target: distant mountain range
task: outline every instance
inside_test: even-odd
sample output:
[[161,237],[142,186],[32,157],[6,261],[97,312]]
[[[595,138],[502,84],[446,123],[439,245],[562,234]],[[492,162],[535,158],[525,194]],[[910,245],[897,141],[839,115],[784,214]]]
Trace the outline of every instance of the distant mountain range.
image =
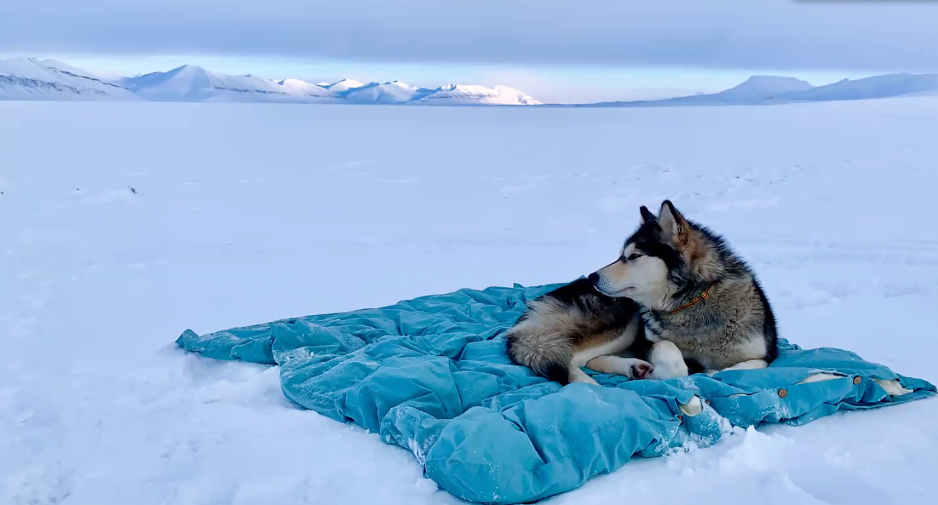
[[342,103],[359,104],[462,105],[541,105],[539,101],[518,90],[503,86],[488,88],[483,86],[450,84],[435,88],[421,88],[398,81],[383,83],[362,83],[347,78],[334,83],[312,83],[297,79],[272,80],[253,75],[231,75],[209,71],[198,66],[186,65],[164,72],[157,72],[131,77],[125,77],[89,72],[57,61],[17,58],[0,61],[0,100],[102,100],[123,101],[138,100],[184,102]]
[[0,60],[0,99],[15,100],[138,100],[142,99],[126,88],[109,77],[104,77],[69,66],[63,63],[50,60],[39,61],[34,59],[17,58],[17,59]]
[[921,95],[934,93],[938,94],[938,75],[918,75],[901,73],[870,77],[856,80],[844,79],[836,83],[815,87],[807,82],[790,77],[766,76],[754,76],[733,88],[712,94],[703,94],[650,101],[610,102],[582,105],[579,107],[649,107],[682,106],[759,105],[765,105],[804,102],[855,100]]
[[[131,77],[83,70],[58,61],[26,58],[0,60],[0,100],[54,100],[226,102],[310,103],[428,105],[545,105],[521,91],[505,86],[488,87],[476,85],[449,84],[435,88],[422,88],[399,81],[366,83],[346,78],[334,83],[313,83],[298,79],[273,80],[253,75],[231,75],[209,71],[198,66],[186,65],[164,72],[157,72]],[[653,107],[676,106],[764,105],[806,102],[871,99],[907,96],[938,95],[938,75],[920,75],[899,73],[854,80],[845,79],[835,83],[817,87],[796,78],[773,76],[754,76],[735,87],[719,92],[648,101],[611,102],[571,105],[567,107]]]

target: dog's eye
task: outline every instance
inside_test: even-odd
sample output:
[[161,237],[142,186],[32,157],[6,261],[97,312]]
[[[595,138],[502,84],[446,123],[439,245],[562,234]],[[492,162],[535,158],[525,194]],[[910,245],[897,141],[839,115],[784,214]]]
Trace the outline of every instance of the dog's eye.
[[637,259],[644,255],[640,254],[641,253],[632,253],[627,259],[628,261],[632,261]]

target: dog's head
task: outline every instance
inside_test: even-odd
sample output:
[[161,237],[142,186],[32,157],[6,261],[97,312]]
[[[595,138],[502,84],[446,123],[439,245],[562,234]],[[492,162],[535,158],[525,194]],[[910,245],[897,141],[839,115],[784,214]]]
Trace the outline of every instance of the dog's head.
[[598,291],[611,297],[628,297],[649,308],[657,308],[666,306],[668,298],[688,282],[701,281],[714,276],[718,267],[713,246],[706,231],[690,222],[677,210],[671,202],[666,200],[662,203],[657,217],[645,207],[641,207],[641,225],[626,241],[618,260],[588,276]]

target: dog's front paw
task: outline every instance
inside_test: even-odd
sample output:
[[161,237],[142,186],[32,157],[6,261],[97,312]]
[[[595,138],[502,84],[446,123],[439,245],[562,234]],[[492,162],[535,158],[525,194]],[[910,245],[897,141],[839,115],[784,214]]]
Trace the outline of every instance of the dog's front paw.
[[665,362],[655,363],[654,370],[649,379],[664,380],[679,377],[685,377],[689,375],[687,367],[682,360],[677,362]]
[[631,366],[631,379],[649,379],[653,376],[654,368],[650,363],[641,362],[643,363],[638,363]]
[[676,345],[668,341],[662,341],[654,344],[650,353],[650,361],[654,367],[654,372],[650,378],[661,380],[687,376],[689,372],[682,353]]

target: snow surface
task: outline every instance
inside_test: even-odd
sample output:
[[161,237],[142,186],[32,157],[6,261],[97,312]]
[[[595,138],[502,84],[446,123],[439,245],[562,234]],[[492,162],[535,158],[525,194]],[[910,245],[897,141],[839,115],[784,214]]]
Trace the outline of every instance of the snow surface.
[[[260,104],[0,102],[0,343],[0,504],[202,504],[451,504],[457,501],[425,480],[411,452],[384,444],[373,434],[294,408],[280,393],[277,368],[205,360],[178,351],[172,342],[184,328],[205,332],[286,317],[383,305],[415,296],[460,288],[565,281],[608,263],[639,219],[638,207],[670,198],[688,215],[721,232],[756,269],[776,310],[781,334],[802,345],[844,347],[910,375],[938,382],[938,344],[931,321],[938,295],[938,146],[933,139],[938,97],[754,107],[598,109],[273,106]],[[735,432],[710,449],[687,448],[665,458],[635,461],[551,503],[838,504],[934,504],[934,455],[938,449],[938,401],[931,399],[876,411],[840,414],[797,428],[778,426]]]

